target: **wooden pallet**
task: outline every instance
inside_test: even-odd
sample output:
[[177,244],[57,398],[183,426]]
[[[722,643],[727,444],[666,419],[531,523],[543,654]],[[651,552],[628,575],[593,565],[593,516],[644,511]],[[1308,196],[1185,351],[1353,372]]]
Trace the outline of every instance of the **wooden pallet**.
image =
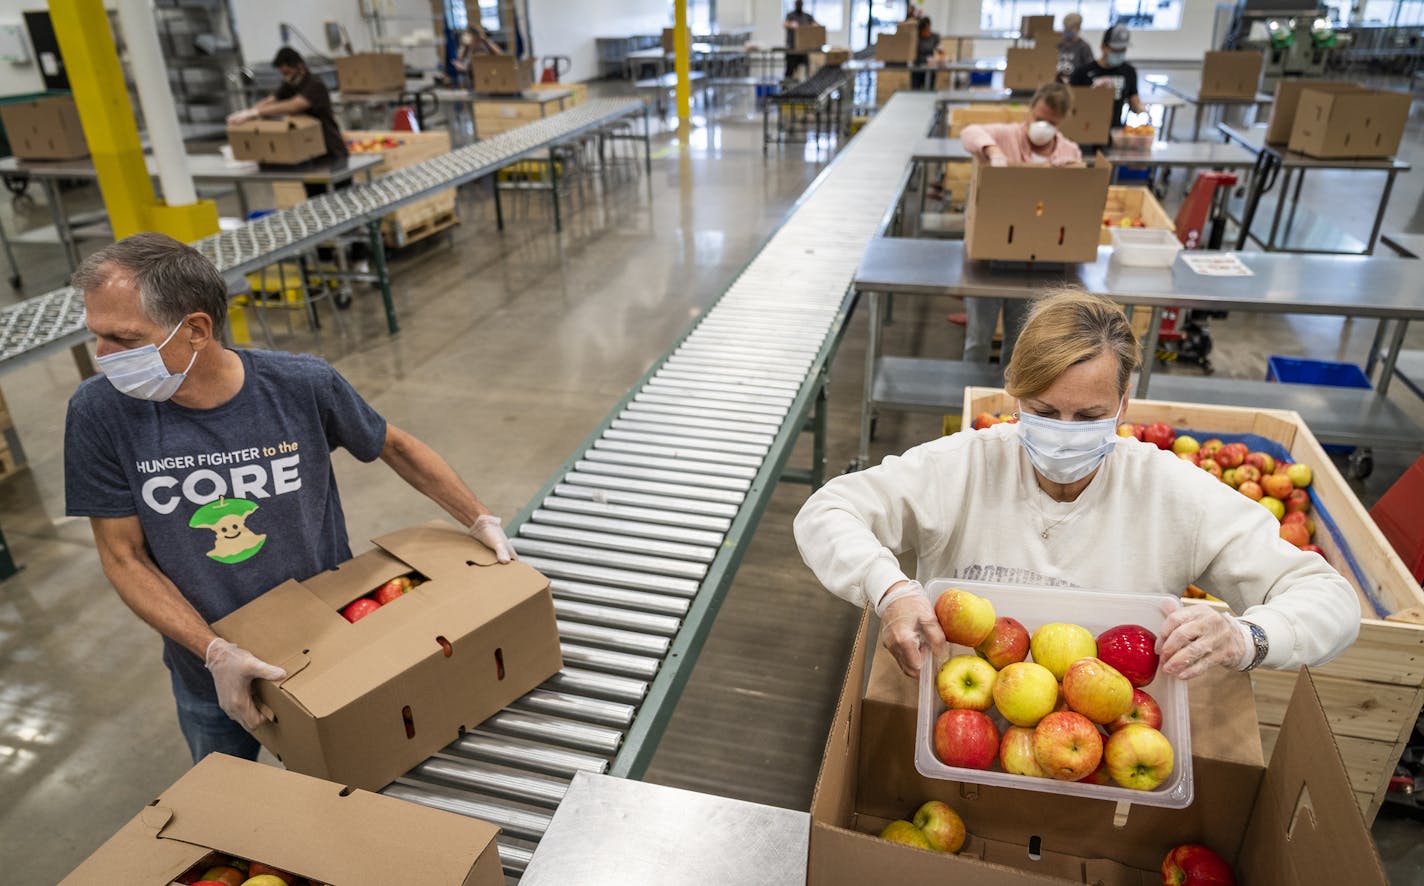
[[414,224],[404,225],[397,221],[387,220],[383,227],[386,243],[392,248],[402,248],[441,232],[459,223],[459,219],[453,207],[446,211],[426,218]]

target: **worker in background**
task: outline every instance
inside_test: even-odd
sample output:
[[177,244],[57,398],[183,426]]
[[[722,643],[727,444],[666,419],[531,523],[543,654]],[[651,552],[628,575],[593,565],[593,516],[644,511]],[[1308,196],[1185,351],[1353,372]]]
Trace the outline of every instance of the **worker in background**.
[[142,232],[92,254],[77,270],[71,283],[83,293],[87,328],[94,337],[100,374],[81,383],[69,402],[64,442],[66,512],[89,519],[104,574],[130,609],[161,633],[181,727],[195,762],[214,751],[255,760],[260,746],[248,731],[264,723],[251,694],[254,679],[281,680],[285,672],[215,634],[210,625],[284,581],[307,579],[352,557],[332,464],[332,451],[343,447],[362,463],[379,459],[457,520],[502,563],[516,557],[497,519],[442,457],[412,435],[386,422],[334,368],[317,357],[224,346],[228,287],[214,265],[199,252],[163,234]]
[[[1230,669],[1318,667],[1342,653],[1358,637],[1361,606],[1355,589],[1319,555],[1299,549],[1279,536],[1279,523],[1264,508],[1173,453],[1114,432],[1128,403],[1128,386],[1140,366],[1141,347],[1121,307],[1101,296],[1066,289],[1037,299],[1007,372],[1006,389],[1017,401],[1018,422],[945,436],[886,459],[878,466],[831,479],[808,499],[793,523],[801,556],[827,589],[858,607],[873,606],[881,621],[880,640],[907,675],[916,676],[928,651],[943,654],[948,644],[923,586],[938,578],[1041,586],[1045,595],[1072,597],[1079,589],[1181,597],[1189,584],[1197,584],[1228,603],[1231,613],[1199,604],[1168,613],[1156,637],[1163,673],[1188,681],[1218,667]],[[1144,502],[1172,502],[1144,515]],[[914,564],[907,575],[900,557]]]
[[911,71],[910,80],[911,89],[934,88],[935,71],[924,68],[942,60],[943,56],[939,50],[940,36],[932,31],[931,20],[927,17],[920,17],[918,21],[916,52],[914,65],[915,69]]
[[783,25],[786,32],[786,57],[785,80],[793,80],[797,71],[803,64],[807,64],[808,58],[806,54],[793,52],[796,29],[803,25],[816,25],[816,21],[812,15],[804,11],[803,0],[795,0],[792,11],[786,15]]
[[1126,53],[1130,40],[1130,33],[1125,25],[1115,24],[1103,36],[1100,57],[1075,69],[1069,78],[1070,85],[1110,88],[1115,92],[1111,119],[1113,128],[1123,125],[1123,109],[1125,104],[1133,113],[1147,113],[1138,93],[1138,79],[1136,69],[1126,61]]
[[1094,58],[1090,46],[1082,37],[1082,16],[1077,13],[1068,13],[1063,20],[1063,38],[1057,43],[1058,59],[1057,71],[1060,82],[1068,82],[1074,71],[1091,63]]
[[[965,127],[961,134],[961,144],[976,160],[995,166],[1038,164],[1058,166],[1082,163],[1080,146],[1060,133],[1058,128],[1072,109],[1072,92],[1062,83],[1052,82],[1043,85],[1034,93],[1025,121],[1020,123],[976,124]],[[966,314],[964,361],[987,364],[996,327],[1002,312],[1003,319],[1003,341],[1001,349],[1001,366],[1010,365],[1020,327],[1030,305],[1026,300],[975,297],[965,298]]]
[[475,56],[486,55],[500,56],[505,54],[503,49],[490,38],[484,28],[477,24],[471,24],[460,36],[460,47],[454,63],[455,68],[460,74],[465,85],[472,87],[471,74],[472,60]]

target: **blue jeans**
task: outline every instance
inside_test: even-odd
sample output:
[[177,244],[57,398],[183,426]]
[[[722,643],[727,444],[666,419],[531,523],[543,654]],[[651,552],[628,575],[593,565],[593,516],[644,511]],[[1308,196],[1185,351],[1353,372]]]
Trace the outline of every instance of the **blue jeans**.
[[210,753],[216,752],[255,761],[260,749],[260,743],[239,724],[222,711],[216,701],[194,694],[183,685],[176,674],[172,674],[172,685],[180,728],[188,744],[194,764]]

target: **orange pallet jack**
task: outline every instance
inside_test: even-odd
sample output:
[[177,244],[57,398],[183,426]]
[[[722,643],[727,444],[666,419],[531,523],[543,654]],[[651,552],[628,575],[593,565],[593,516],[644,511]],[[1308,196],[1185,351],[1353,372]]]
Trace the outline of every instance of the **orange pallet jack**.
[[[1194,181],[1175,219],[1176,235],[1186,249],[1220,249],[1224,238],[1225,224],[1223,206],[1237,180],[1235,175],[1218,172],[1202,172]],[[1209,358],[1214,343],[1205,321],[1211,317],[1225,317],[1225,312],[1205,312],[1173,307],[1163,309],[1158,336],[1156,358],[1164,362],[1185,362],[1197,364],[1207,375],[1215,372]]]

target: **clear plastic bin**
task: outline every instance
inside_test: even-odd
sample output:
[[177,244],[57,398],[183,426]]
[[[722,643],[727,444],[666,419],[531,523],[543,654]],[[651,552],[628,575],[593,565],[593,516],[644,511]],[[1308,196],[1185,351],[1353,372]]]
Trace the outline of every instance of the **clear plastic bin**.
[[1111,144],[1114,149],[1121,152],[1149,154],[1156,139],[1156,131],[1134,134],[1129,134],[1124,129],[1118,128],[1111,131]]
[[1137,267],[1170,268],[1183,246],[1172,231],[1152,228],[1133,228],[1113,227],[1111,231],[1113,252],[1111,261],[1122,266]]
[[[935,676],[941,664],[954,655],[975,654],[971,648],[950,644],[948,655],[935,658],[933,667],[921,668],[915,763],[917,771],[926,777],[1150,806],[1185,808],[1193,802],[1193,788],[1189,714],[1186,683],[1159,670],[1152,683],[1142,688],[1158,702],[1163,718],[1161,730],[1173,746],[1174,770],[1167,780],[1151,791],[1017,775],[995,770],[981,770],[949,766],[938,760],[933,748],[933,724],[946,707],[935,688]],[[1031,632],[1045,623],[1064,622],[1081,625],[1096,636],[1111,627],[1123,624],[1137,624],[1157,632],[1166,615],[1182,606],[1177,597],[1123,594],[1065,588],[1054,588],[936,579],[929,584],[928,595],[932,602],[951,587],[969,591],[992,602],[997,616],[1015,617]],[[1009,724],[992,707],[987,712],[1002,732]]]

